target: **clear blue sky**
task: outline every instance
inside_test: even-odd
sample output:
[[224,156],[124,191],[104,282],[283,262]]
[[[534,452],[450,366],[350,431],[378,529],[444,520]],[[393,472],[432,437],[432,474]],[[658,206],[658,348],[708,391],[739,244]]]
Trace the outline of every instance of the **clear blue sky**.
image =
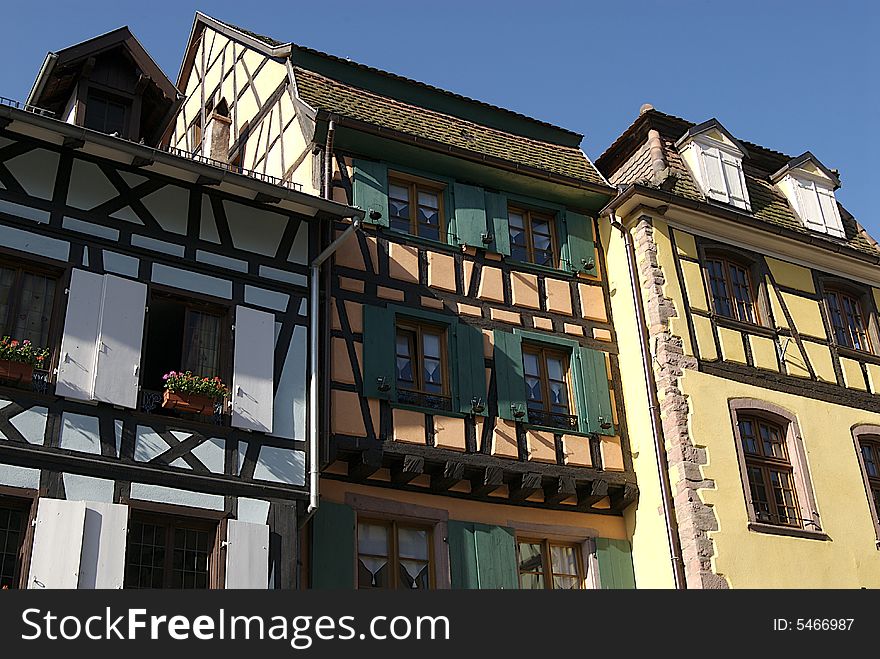
[[59,49],[126,24],[174,81],[196,10],[284,41],[293,41],[508,108],[583,133],[585,153],[595,159],[635,118],[641,103],[649,102],[660,110],[698,122],[715,116],[736,136],[795,156],[809,149],[829,167],[839,169],[843,185],[837,196],[874,236],[880,238],[880,213],[871,191],[877,189],[880,119],[880,4],[870,1],[828,0],[711,2],[698,0],[571,2],[543,0],[408,2],[397,0],[306,2],[301,0],[201,1],[180,0],[52,2],[11,2],[4,8],[3,55],[0,64],[0,95],[24,100],[46,52]]

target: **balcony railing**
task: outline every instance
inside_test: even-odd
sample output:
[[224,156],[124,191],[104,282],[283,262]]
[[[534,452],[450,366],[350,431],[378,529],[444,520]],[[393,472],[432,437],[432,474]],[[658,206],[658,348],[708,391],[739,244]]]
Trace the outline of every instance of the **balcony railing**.
[[398,402],[401,403],[439,411],[449,411],[452,409],[451,398],[446,396],[432,394],[402,389],[398,390]]
[[284,179],[260,172],[244,168],[233,164],[208,157],[196,152],[192,152],[174,147],[170,146],[160,147],[168,153],[177,156],[193,160],[206,165],[266,182],[266,183],[298,191],[302,190],[301,184],[292,181],[288,179]]
[[54,112],[35,106],[29,105],[13,99],[1,96],[0,97],[0,105],[11,107],[16,109],[20,109],[41,116],[49,117],[51,118],[55,116]]
[[566,432],[571,431],[576,432],[579,428],[578,417],[575,415],[571,415],[560,413],[554,413],[541,410],[528,409],[529,424],[548,427],[561,430]]

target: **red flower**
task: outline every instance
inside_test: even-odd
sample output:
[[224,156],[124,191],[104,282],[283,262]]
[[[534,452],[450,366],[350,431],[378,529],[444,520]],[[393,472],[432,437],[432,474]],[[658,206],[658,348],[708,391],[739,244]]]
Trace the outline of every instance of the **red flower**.
[[12,348],[18,346],[19,342],[16,340],[12,340],[10,344]]

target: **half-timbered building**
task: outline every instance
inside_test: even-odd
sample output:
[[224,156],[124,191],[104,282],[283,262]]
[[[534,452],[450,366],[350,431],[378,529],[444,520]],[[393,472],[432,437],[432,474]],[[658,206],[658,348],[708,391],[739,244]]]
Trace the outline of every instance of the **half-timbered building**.
[[[629,425],[656,426],[659,452],[646,443],[633,446],[641,493],[632,545],[637,582],[652,587],[724,588],[729,587],[875,587],[879,586],[880,494],[880,340],[877,311],[880,304],[880,247],[835,198],[841,177],[810,152],[794,157],[740,139],[714,118],[698,124],[647,107],[596,163],[621,191],[605,211],[616,219],[606,242],[616,318],[640,319],[617,324],[618,337],[636,347],[647,337],[646,350],[621,354]],[[656,510],[671,508],[672,527],[666,529]],[[645,371],[655,383],[659,401],[645,387]]]
[[[196,18],[177,85],[186,95],[169,136],[169,145],[183,152],[197,152],[302,186],[304,190],[365,211],[364,225],[343,243],[323,278],[320,500],[305,532],[302,560],[303,583],[312,587],[467,588],[543,588],[632,587],[633,581],[626,516],[637,493],[620,393],[617,336],[612,322],[598,213],[615,192],[578,147],[583,136],[515,113],[311,49],[257,35],[199,14]],[[322,246],[352,227],[340,220],[321,235]]]
[[[48,55],[25,106],[9,102],[0,106],[0,334],[4,359],[0,361],[0,578],[3,588],[296,587],[298,527],[307,507],[307,336],[315,321],[307,305],[310,259],[315,257],[322,224],[363,213],[304,192],[301,185],[253,171],[253,161],[232,166],[197,149],[157,149],[184,99],[126,28]],[[196,403],[162,393],[169,372],[190,372],[200,378],[219,378],[229,389],[227,397]],[[203,123],[202,137],[218,136],[225,126],[221,107],[213,108],[217,123]]]

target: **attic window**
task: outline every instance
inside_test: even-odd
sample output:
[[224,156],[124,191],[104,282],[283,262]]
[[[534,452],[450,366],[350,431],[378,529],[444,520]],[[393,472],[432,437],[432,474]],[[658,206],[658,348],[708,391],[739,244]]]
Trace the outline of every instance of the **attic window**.
[[813,179],[796,176],[791,176],[791,184],[795,192],[792,199],[795,209],[806,228],[841,238],[845,236],[833,189]]
[[734,206],[750,212],[751,208],[742,166],[742,159],[747,155],[743,146],[714,119],[692,128],[676,142],[676,146],[702,191],[707,198]]

